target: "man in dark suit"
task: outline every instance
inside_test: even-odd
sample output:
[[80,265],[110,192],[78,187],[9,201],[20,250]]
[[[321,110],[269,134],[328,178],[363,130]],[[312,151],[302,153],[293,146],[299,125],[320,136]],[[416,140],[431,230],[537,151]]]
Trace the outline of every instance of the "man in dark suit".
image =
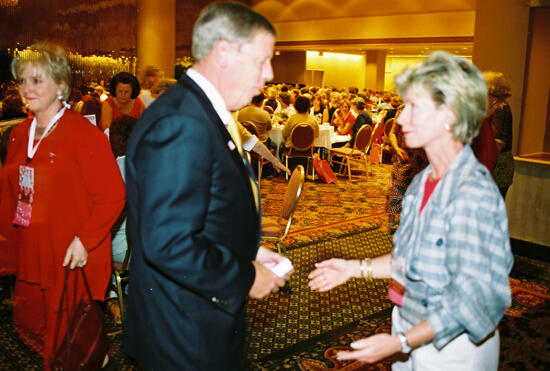
[[281,261],[284,257],[259,246],[261,227],[258,194],[250,166],[241,156],[240,140],[229,112],[243,108],[273,75],[271,61],[275,39],[275,29],[264,17],[237,3],[215,3],[204,9],[193,29],[192,53],[196,63],[181,79],[161,96],[144,112],[134,130],[128,146],[126,168],[130,237],[132,253],[127,312],[124,330],[124,351],[136,358],[142,368],[162,370],[223,370],[242,369],[246,300],[248,296],[260,299],[284,286],[287,276],[279,277],[268,268]]

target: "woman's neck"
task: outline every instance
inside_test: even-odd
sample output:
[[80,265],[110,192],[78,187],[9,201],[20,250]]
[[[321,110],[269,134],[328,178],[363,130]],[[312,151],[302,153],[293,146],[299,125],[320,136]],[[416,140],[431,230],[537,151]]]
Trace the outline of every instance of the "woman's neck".
[[429,162],[432,168],[431,175],[432,179],[439,179],[443,177],[452,163],[464,147],[464,144],[453,139],[446,140],[443,140],[428,147],[424,148]]
[[119,108],[119,109],[121,112],[126,114],[130,112],[133,106],[133,99],[131,99],[127,102],[125,103],[121,103],[115,96],[115,102]]
[[45,110],[40,112],[35,112],[35,116],[37,121],[37,132],[46,128],[49,123],[61,108],[62,107],[61,102],[57,101],[52,104]]

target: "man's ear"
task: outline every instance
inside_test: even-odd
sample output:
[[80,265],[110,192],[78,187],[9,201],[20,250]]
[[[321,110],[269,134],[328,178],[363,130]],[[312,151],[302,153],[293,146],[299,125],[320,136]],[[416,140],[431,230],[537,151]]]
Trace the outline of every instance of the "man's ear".
[[214,46],[212,50],[212,54],[214,58],[215,63],[221,68],[225,68],[232,61],[232,57],[235,52],[235,45],[227,40],[219,40]]

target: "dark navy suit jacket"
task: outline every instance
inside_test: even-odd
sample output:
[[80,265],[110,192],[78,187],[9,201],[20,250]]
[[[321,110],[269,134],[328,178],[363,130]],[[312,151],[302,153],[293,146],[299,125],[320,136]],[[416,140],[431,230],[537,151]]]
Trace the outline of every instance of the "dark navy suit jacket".
[[126,175],[130,236],[132,250],[127,313],[124,330],[124,351],[136,358],[144,369],[169,370],[224,370],[240,368],[245,324],[245,302],[255,276],[253,265],[260,239],[260,217],[255,206],[249,178],[251,167],[244,164],[236,149],[229,142],[231,138],[209,100],[200,88],[185,75],[146,110],[134,128],[127,150]]

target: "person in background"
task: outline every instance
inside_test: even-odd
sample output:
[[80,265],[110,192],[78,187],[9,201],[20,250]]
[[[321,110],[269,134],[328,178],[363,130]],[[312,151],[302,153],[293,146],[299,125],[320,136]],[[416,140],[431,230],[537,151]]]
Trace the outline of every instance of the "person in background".
[[105,89],[104,89],[103,85],[96,85],[93,90],[97,95],[102,103],[106,101],[109,96],[105,93]]
[[88,97],[84,102],[80,114],[84,116],[93,115],[95,116],[95,124],[99,129],[99,124],[101,121],[102,104],[101,103],[98,95],[94,90]]
[[140,86],[138,81],[135,76],[127,72],[120,72],[114,76],[110,83],[110,96],[102,103],[101,118],[99,128],[104,131],[109,128],[113,120],[124,115],[128,115],[139,119],[146,107],[138,96],[140,92]]
[[299,96],[296,100],[295,107],[297,113],[289,117],[284,126],[282,133],[283,137],[285,141],[285,147],[290,149],[291,143],[291,137],[292,129],[296,126],[302,123],[305,123],[311,126],[314,130],[314,137],[317,138],[319,134],[319,126],[316,120],[309,112],[310,105],[310,101],[307,97],[303,96]]
[[500,191],[503,198],[505,199],[508,189],[513,182],[514,168],[515,166],[512,151],[513,129],[512,116],[511,108],[507,100],[511,95],[511,88],[509,83],[502,73],[498,72],[488,71],[484,73],[487,82],[489,99],[489,107],[486,118],[490,127],[497,145],[498,155],[493,173],[495,181]]
[[352,342],[350,351],[339,351],[336,357],[341,361],[355,360],[372,363],[400,352],[408,356],[397,358],[392,367],[393,371],[418,370],[497,371],[499,359],[499,334],[497,326],[511,302],[509,274],[513,264],[505,204],[489,172],[476,159],[468,143],[475,137],[487,108],[487,89],[482,73],[467,60],[444,52],[435,52],[421,64],[412,69],[407,69],[395,78],[397,90],[406,105],[397,119],[409,148],[424,148],[430,165],[415,177],[405,194],[400,225],[393,237],[393,252],[373,259],[355,260],[332,259],[318,264],[309,276],[311,289],[326,291],[353,277],[390,278],[389,298],[395,304],[392,315],[392,334],[382,333]]
[[68,102],[71,107],[72,110],[78,113],[80,113],[81,110],[84,103],[82,99],[82,95],[79,89],[73,89],[69,98],[69,102]]
[[238,111],[232,113],[233,120],[238,123],[238,129],[240,133],[242,140],[242,145],[243,149],[249,152],[253,152],[261,156],[266,160],[270,162],[277,173],[283,172],[289,175],[291,175],[290,171],[267,147],[264,143],[259,140],[259,138],[249,132],[244,126],[239,123],[237,119]]
[[274,112],[274,120],[278,120],[280,124],[284,124],[290,116],[294,115],[296,112],[295,108],[291,104],[290,93],[286,92],[280,92],[278,99],[280,109]]
[[271,118],[267,112],[261,108],[264,99],[264,95],[265,94],[261,93],[253,97],[249,105],[239,110],[237,119],[240,122],[248,121],[253,123],[256,127],[258,131],[259,139],[265,143],[268,139],[269,133],[272,128],[272,123]]
[[332,125],[336,127],[336,131],[338,135],[350,135],[356,119],[351,110],[351,104],[349,100],[344,99],[341,102],[340,106],[337,110],[333,116]]
[[327,123],[329,122],[329,115],[328,110],[325,106],[319,94],[315,94],[313,97],[313,101],[312,105],[310,109],[310,114],[312,114],[316,119],[318,123],[318,124]]
[[277,88],[273,86],[271,86],[266,89],[265,90],[265,94],[266,98],[264,102],[264,106],[268,106],[272,108],[274,113],[278,112],[281,108],[279,103],[277,99]]
[[139,97],[144,104],[146,108],[153,102],[155,98],[152,93],[153,88],[157,85],[156,84],[165,76],[161,69],[155,66],[149,65],[144,70],[142,75],[141,84],[141,91]]
[[[124,184],[105,135],[98,131],[81,115],[68,109],[67,104],[71,83],[71,71],[64,49],[48,43],[35,43],[13,58],[11,68],[13,76],[19,83],[21,93],[34,117],[27,119],[13,128],[8,146],[6,164],[0,171],[0,180],[4,183],[0,188],[1,230],[10,229],[11,245],[17,258],[17,276],[13,306],[13,320],[16,331],[25,342],[43,357],[45,369],[49,370],[51,356],[64,338],[67,328],[66,315],[61,315],[58,344],[54,344],[59,305],[63,290],[66,268],[82,268],[87,276],[92,296],[96,300],[104,300],[111,270],[111,248],[110,229],[125,204]],[[69,274],[68,311],[72,314],[75,304],[88,295],[82,280],[76,272]],[[78,284],[74,292],[75,279]]]
[[128,197],[128,220],[132,249],[123,349],[146,370],[240,370],[245,368],[243,354],[247,297],[261,299],[283,287],[289,275],[278,277],[269,267],[283,260],[282,256],[259,245],[261,234],[261,213],[258,189],[252,168],[243,154],[238,126],[229,114],[247,105],[253,96],[259,94],[266,81],[273,77],[271,62],[275,40],[275,30],[268,20],[241,3],[217,2],[206,7],[200,14],[193,28],[192,41],[192,56],[196,62],[177,83],[157,99],[139,120],[129,141],[125,166]]
[[15,87],[9,87],[5,98],[2,103],[2,106],[0,114],[0,119],[5,120],[9,120],[19,118],[23,118],[27,116],[25,104],[22,99],[19,90]]
[[177,80],[170,78],[163,78],[159,80],[159,81],[155,86],[151,88],[151,93],[154,99],[158,98],[161,94],[162,94],[171,86],[176,83],[177,83]]
[[[128,141],[131,133],[138,119],[126,115],[118,118],[113,121],[109,131],[109,140],[112,151],[116,159],[123,181],[125,177],[125,168],[126,150]],[[128,247],[126,235],[127,208],[125,208],[116,221],[111,230],[112,259],[115,262],[123,263]],[[107,293],[106,302],[106,306],[112,315],[115,323],[120,324],[122,323],[121,319],[120,306],[118,302],[118,296],[115,290],[111,288]],[[116,287],[116,283],[114,273],[111,277],[111,287]]]
[[389,136],[389,141],[395,152],[389,187],[386,196],[386,210],[388,213],[388,219],[387,223],[382,225],[380,230],[385,233],[391,233],[394,229],[402,209],[402,200],[409,185],[414,177],[427,166],[428,161],[424,150],[420,148],[411,148],[407,147],[401,126],[394,121]]
[[351,101],[352,110],[355,112],[356,116],[355,122],[352,128],[352,135],[348,145],[345,146],[353,148],[355,142],[355,138],[360,128],[365,125],[369,125],[372,126],[372,120],[369,114],[365,110],[365,106],[366,104],[364,99],[360,97],[356,97]]

